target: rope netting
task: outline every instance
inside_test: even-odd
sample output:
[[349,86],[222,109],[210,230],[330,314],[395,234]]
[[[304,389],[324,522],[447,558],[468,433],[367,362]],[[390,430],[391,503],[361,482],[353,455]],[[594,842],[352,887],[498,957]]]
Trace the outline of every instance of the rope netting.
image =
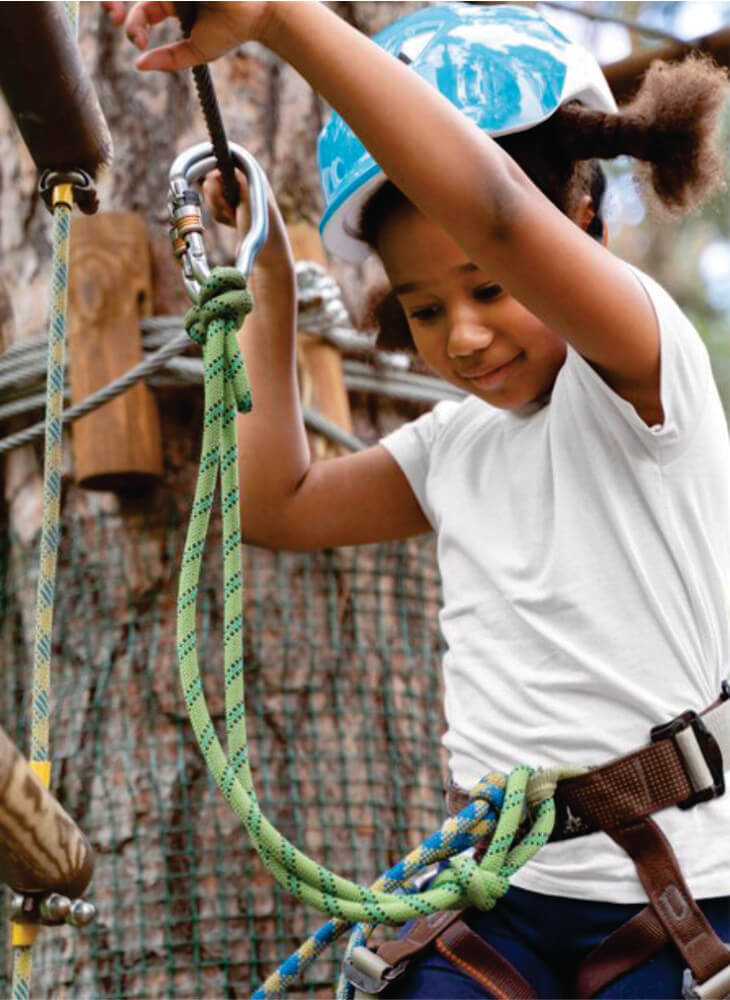
[[[188,720],[178,680],[175,650],[176,587],[185,530],[176,509],[163,519],[103,515],[66,522],[60,542],[54,634],[53,763],[57,796],[89,837],[96,854],[95,874],[87,897],[99,908],[99,920],[82,934],[70,928],[43,930],[34,948],[36,992],[56,997],[247,996],[323,919],[275,886],[204,766]],[[287,838],[343,876],[368,884],[438,827],[443,818],[437,574],[431,538],[406,543],[304,554],[278,553],[244,547],[244,634],[248,727],[253,775],[263,810]],[[26,542],[4,534],[0,559],[0,722],[21,746],[25,744],[37,563],[35,540]],[[223,592],[219,563],[220,524],[214,523],[199,596],[199,660],[209,703],[223,739],[224,700],[221,631]],[[330,997],[344,943],[326,953],[307,974],[307,985],[289,994]],[[1,943],[0,996],[8,993],[10,949]]]

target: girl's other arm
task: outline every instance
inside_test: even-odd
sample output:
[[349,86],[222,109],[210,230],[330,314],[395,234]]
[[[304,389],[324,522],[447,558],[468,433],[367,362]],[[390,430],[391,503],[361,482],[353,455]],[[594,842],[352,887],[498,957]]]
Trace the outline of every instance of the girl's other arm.
[[348,456],[312,463],[303,422],[296,372],[296,302],[293,271],[288,266],[257,264],[251,281],[255,307],[239,333],[239,344],[249,372],[254,402],[251,412],[238,417],[238,436],[242,525],[244,540],[273,549],[303,550],[408,538],[431,530],[402,471],[384,447],[375,446]]
[[[252,412],[238,416],[237,430],[240,472],[242,525],[244,540],[273,549],[306,549],[390,540],[427,532],[431,529],[405,477],[390,454],[379,445],[356,454],[312,464],[301,411],[296,372],[296,291],[293,261],[284,223],[271,192],[269,196],[269,237],[256,262],[251,281],[255,307],[239,332],[239,343],[251,381],[254,403]],[[222,197],[219,173],[206,179],[204,194],[219,221],[233,223],[232,214]],[[247,229],[247,192],[243,175],[237,174],[242,191],[238,214],[239,229]]]

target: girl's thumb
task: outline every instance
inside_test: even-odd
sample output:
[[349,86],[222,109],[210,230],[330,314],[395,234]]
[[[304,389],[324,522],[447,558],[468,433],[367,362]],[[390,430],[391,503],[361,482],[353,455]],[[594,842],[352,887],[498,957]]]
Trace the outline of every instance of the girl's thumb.
[[149,71],[154,70],[159,71],[172,72],[188,68],[203,62],[198,51],[194,47],[188,38],[180,41],[157,47],[138,57],[135,62],[136,68],[142,71]]

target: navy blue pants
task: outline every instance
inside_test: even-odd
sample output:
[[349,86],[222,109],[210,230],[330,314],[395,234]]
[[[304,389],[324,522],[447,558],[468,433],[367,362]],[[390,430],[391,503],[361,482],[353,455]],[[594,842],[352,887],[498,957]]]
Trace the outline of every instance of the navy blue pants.
[[[551,897],[512,887],[493,910],[484,913],[471,908],[464,916],[468,925],[512,964],[534,988],[541,1000],[570,997],[577,968],[585,957],[609,934],[644,908],[644,904],[617,904]],[[491,996],[474,980],[447,961],[433,946],[411,963],[406,973],[380,996],[400,1000],[448,1000],[466,998],[483,1000]],[[630,998],[640,1000],[676,998],[680,996],[684,961],[673,945],[667,945],[648,962],[608,986],[599,996],[605,998]],[[730,897],[698,900],[698,904],[721,939],[730,942]]]

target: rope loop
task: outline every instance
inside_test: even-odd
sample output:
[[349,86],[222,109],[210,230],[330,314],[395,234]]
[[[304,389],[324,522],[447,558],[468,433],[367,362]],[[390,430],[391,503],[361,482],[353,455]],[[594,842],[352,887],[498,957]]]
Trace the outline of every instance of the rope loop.
[[239,350],[236,335],[254,305],[252,295],[248,289],[246,277],[234,267],[220,267],[212,270],[201,290],[198,303],[189,310],[184,319],[184,325],[189,337],[203,349],[203,363],[206,370],[217,361],[218,349],[210,347],[210,342],[222,334],[225,379],[232,385],[238,411],[243,413],[251,411],[252,405],[251,390],[244,362]]
[[470,801],[478,801],[482,800],[491,806],[496,806],[501,809],[504,796],[504,792],[505,776],[497,772],[490,772],[485,775],[469,789],[468,795]]

